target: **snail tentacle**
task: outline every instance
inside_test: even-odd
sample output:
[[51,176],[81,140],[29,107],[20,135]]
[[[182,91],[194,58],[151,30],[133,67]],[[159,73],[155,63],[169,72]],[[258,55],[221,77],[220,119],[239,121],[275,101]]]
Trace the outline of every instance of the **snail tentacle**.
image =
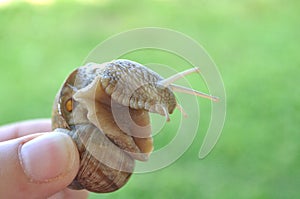
[[197,96],[209,99],[215,102],[216,102],[220,99],[218,97],[207,94],[196,90],[192,89],[177,85],[173,84],[169,85],[170,89],[176,92],[184,93]]
[[160,84],[164,86],[168,86],[171,85],[171,84],[179,79],[180,79],[190,74],[198,72],[197,73],[201,72],[199,68],[191,68],[176,74],[166,79],[159,81],[159,85]]

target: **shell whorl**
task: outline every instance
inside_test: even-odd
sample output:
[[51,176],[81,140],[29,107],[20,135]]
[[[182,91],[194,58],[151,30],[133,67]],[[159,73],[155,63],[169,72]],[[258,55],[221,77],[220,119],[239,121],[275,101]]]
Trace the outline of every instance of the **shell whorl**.
[[[98,128],[93,125],[77,125],[68,133],[76,143],[80,156],[81,163],[79,171],[76,177],[72,183],[68,188],[77,189],[82,189],[84,188],[90,191],[97,192],[102,192],[102,193],[115,191],[123,186],[128,180],[132,173],[134,169],[134,160],[130,155],[126,154],[119,148],[110,141]],[[121,160],[122,164],[118,164]]]

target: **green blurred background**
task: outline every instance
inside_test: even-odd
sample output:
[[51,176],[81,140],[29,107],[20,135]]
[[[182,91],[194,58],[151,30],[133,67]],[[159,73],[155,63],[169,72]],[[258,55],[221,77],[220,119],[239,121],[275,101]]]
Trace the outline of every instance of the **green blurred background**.
[[[300,194],[300,135],[299,131],[300,61],[300,22],[299,18],[300,2],[295,0],[286,1],[274,0],[253,0],[235,1],[227,0],[173,1],[169,0],[141,1],[126,0],[114,1],[106,0],[102,1],[59,1],[41,5],[27,2],[15,2],[0,6],[0,93],[0,124],[41,117],[49,117],[54,96],[67,74],[82,62],[89,52],[99,43],[114,34],[134,28],[153,26],[174,29],[190,36],[203,45],[216,63],[223,78],[227,94],[227,116],[223,132],[218,143],[211,154],[201,161],[197,158],[199,149],[209,122],[210,104],[207,100],[199,100],[201,107],[201,128],[194,142],[186,153],[172,165],[156,172],[133,175],[126,186],[114,193],[106,194],[91,194],[90,198],[249,198],[298,198]],[[176,64],[176,58],[156,52],[137,56],[137,61],[145,62],[160,60]],[[168,125],[164,130],[167,136],[155,137],[158,146],[172,136],[172,126]],[[201,86],[195,87],[203,90]]]

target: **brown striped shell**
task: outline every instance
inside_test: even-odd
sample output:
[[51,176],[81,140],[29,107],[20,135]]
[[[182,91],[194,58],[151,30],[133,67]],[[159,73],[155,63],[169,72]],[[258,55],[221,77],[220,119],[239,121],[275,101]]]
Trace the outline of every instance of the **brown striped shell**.
[[190,73],[199,71],[197,68],[191,69],[166,79],[144,66],[135,62],[127,60],[116,60],[111,62],[100,64],[90,63],[78,68],[69,75],[58,92],[54,103],[52,117],[52,126],[53,130],[65,133],[72,137],[78,148],[80,156],[80,167],[77,176],[69,186],[71,189],[86,189],[90,191],[101,193],[110,192],[114,191],[122,187],[128,180],[134,170],[135,160],[146,161],[153,148],[149,112],[157,113],[165,116],[167,120],[177,105],[173,90],[189,93],[213,99],[215,98],[202,93],[172,84],[176,80]]

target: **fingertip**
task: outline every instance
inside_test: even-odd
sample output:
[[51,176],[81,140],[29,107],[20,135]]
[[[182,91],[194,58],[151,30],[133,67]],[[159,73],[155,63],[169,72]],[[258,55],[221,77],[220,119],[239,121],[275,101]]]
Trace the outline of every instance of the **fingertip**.
[[73,170],[76,169],[76,165],[78,165],[78,155],[77,151],[73,142],[69,136],[61,133],[53,132],[38,137],[23,144],[19,148],[19,155],[20,163],[25,173],[31,182],[41,183],[53,181],[66,175]]
[[0,194],[0,198],[23,198],[24,195],[28,198],[46,198],[64,189],[70,184],[77,174],[79,166],[79,155],[76,146],[68,135],[62,133],[53,132],[49,133],[31,135],[0,143],[0,150],[1,154],[0,159],[1,164],[0,165],[1,176],[0,185],[1,189]]

